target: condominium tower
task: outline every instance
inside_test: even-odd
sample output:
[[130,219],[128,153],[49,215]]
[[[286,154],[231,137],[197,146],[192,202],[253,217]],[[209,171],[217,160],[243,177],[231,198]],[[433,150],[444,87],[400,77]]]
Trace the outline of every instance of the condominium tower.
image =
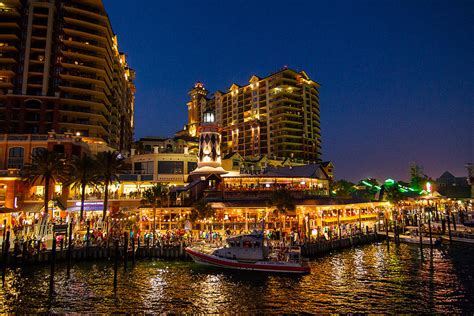
[[222,130],[222,153],[237,152],[244,157],[251,156],[257,157],[263,155],[279,158],[292,158],[314,162],[321,162],[321,138],[320,123],[319,84],[309,78],[307,74],[303,71],[298,72],[287,67],[264,78],[260,78],[254,75],[250,79],[248,84],[241,86],[234,83],[226,92],[217,91],[208,99],[209,93],[199,81],[189,93],[191,100],[187,103],[188,109],[188,132],[191,136],[195,136],[203,114],[208,109],[215,110],[217,122]]
[[101,140],[118,150],[129,150],[133,139],[134,87],[133,81],[136,74],[128,67],[125,56],[118,48],[117,38],[113,31],[108,17],[101,0],[1,0],[0,5],[0,133],[17,134],[46,134],[51,131],[59,133],[69,132],[86,137]]

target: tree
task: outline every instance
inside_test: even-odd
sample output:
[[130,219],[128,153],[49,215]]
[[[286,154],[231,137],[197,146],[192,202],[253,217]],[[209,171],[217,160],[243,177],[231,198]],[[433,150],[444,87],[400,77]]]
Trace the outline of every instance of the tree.
[[191,211],[190,218],[191,222],[194,223],[199,219],[203,219],[210,218],[214,217],[216,213],[215,209],[205,200],[201,199],[194,203]]
[[153,235],[156,231],[156,208],[163,205],[166,198],[167,198],[169,191],[168,185],[161,183],[156,183],[151,187],[146,189],[143,194],[144,199],[140,202],[145,205],[150,205],[153,210]]
[[352,194],[354,185],[353,183],[343,179],[337,181],[335,181],[331,189],[331,193],[338,197],[344,198],[348,198],[352,197]]
[[[291,194],[288,190],[284,188],[280,188],[272,192],[270,196],[270,200],[269,202],[271,207],[275,207],[273,213],[280,218],[285,215],[290,211],[295,211],[296,207],[294,200]],[[282,231],[283,221],[281,221],[280,226],[280,240],[282,237]]]
[[44,208],[47,216],[48,212],[48,207],[50,191],[50,186],[60,182],[66,182],[68,175],[67,164],[62,154],[45,150],[41,150],[35,152],[31,157],[31,164],[25,165],[22,171],[24,180],[28,182],[31,185],[38,183],[44,184]]
[[376,179],[372,178],[367,178],[360,180],[357,185],[350,189],[351,192],[352,190],[352,195],[355,197],[369,200],[373,200],[381,188],[379,183]]
[[422,181],[424,177],[423,171],[423,167],[414,163],[410,165],[410,170],[409,168],[410,174],[410,184],[412,188],[419,192],[423,189],[422,186]]
[[403,196],[398,187],[398,185],[396,185],[389,187],[385,187],[385,193],[384,193],[386,200],[395,205],[397,205],[403,198]]
[[117,152],[109,151],[99,152],[96,156],[98,174],[99,180],[103,183],[104,187],[104,197],[103,212],[103,216],[102,220],[105,222],[106,215],[107,209],[109,188],[110,184],[114,181],[118,181],[118,174],[122,168],[123,162],[123,158],[121,154]]
[[87,186],[95,187],[101,183],[98,178],[97,161],[93,158],[84,154],[84,156],[80,157],[75,156],[72,161],[70,167],[71,171],[70,175],[70,183],[75,190],[79,189],[81,195],[80,218],[81,223],[83,219],[84,209],[85,191]]

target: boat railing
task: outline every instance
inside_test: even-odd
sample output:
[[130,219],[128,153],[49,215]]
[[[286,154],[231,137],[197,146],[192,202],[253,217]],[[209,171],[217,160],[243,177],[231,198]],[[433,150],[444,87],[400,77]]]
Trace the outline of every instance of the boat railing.
[[190,244],[190,247],[197,250],[201,252],[210,254],[215,250],[221,247],[222,245],[219,243],[210,243],[203,241],[198,241]]
[[302,259],[301,254],[301,247],[297,246],[285,245],[277,244],[275,245],[270,245],[270,249],[269,247],[270,252],[268,256],[271,261],[275,261],[292,262],[300,263]]

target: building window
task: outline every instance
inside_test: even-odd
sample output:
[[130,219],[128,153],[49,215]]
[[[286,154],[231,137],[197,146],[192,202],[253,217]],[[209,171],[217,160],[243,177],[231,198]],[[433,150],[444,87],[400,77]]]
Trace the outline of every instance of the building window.
[[41,154],[46,151],[48,150],[44,147],[36,147],[32,149],[32,156],[37,156]]
[[188,162],[187,165],[187,172],[189,173],[193,171],[197,168],[197,162]]
[[34,99],[30,99],[25,101],[25,107],[31,109],[41,109],[42,104],[41,101]]
[[158,163],[158,174],[183,174],[184,172],[183,167],[184,169],[184,162],[180,161],[161,161],[159,162]]
[[154,166],[153,161],[148,161],[146,162],[135,162],[134,165],[134,173],[137,174],[153,174],[154,172]]
[[8,168],[22,169],[24,162],[24,148],[20,147],[14,147],[9,149],[8,166]]
[[232,161],[232,165],[233,169],[238,168],[240,168],[240,160],[234,159]]

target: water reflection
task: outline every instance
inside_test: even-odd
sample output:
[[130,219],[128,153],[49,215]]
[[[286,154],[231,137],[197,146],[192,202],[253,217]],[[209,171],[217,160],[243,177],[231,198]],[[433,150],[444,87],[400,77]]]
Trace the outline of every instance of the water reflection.
[[474,261],[471,254],[474,247],[443,248],[431,250],[425,248],[421,257],[419,247],[407,245],[393,246],[388,253],[385,244],[375,244],[333,253],[312,261],[312,274],[303,276],[286,276],[253,272],[226,271],[198,266],[190,262],[167,262],[155,260],[139,261],[126,272],[120,266],[118,290],[113,291],[113,262],[87,263],[75,265],[71,271],[71,279],[67,281],[65,265],[58,266],[55,282],[57,295],[52,298],[48,296],[49,278],[49,266],[41,266],[33,268],[8,270],[5,289],[0,289],[0,309],[6,313],[47,312],[59,313],[66,312],[107,312],[124,311],[194,313],[250,313],[277,312],[281,313],[316,312],[388,312],[461,313],[474,311],[473,302],[468,299],[474,295],[472,272],[470,268]]

